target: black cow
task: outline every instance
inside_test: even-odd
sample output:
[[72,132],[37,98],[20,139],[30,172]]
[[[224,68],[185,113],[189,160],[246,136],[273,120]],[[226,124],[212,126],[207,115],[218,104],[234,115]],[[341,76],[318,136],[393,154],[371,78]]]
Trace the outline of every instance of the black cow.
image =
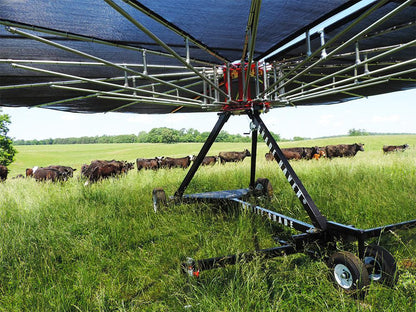
[[398,151],[402,151],[406,150],[409,146],[408,144],[403,144],[405,145],[397,145],[383,146],[383,152],[386,153]]
[[235,151],[229,152],[221,152],[220,151],[219,156],[221,163],[222,164],[223,164],[227,162],[236,162],[243,161],[245,157],[249,157],[251,156],[250,152],[246,149],[242,152],[233,152]]
[[137,158],[136,161],[136,166],[138,171],[142,170],[140,169],[151,170],[157,170],[160,166],[160,162],[158,158],[144,159],[146,158]]
[[347,144],[329,145],[325,147],[325,151],[326,157],[331,158],[329,159],[336,157],[351,157],[355,156],[358,151],[364,151],[364,144],[360,143],[355,143],[353,144]]
[[161,158],[160,165],[161,168],[169,168],[167,169],[176,168],[181,168],[185,169],[189,167],[195,156],[191,155],[189,156],[179,158],[165,157]]
[[9,172],[7,167],[3,165],[0,165],[0,182],[2,182],[6,180],[7,178],[8,172]]

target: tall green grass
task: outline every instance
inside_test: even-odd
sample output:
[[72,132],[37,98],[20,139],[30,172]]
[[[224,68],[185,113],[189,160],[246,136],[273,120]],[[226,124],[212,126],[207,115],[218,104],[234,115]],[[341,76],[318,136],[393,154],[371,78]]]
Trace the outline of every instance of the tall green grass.
[[[355,300],[332,286],[325,263],[300,254],[264,261],[260,259],[221,269],[202,272],[199,279],[190,278],[180,273],[180,263],[191,257],[198,259],[236,253],[275,246],[273,236],[286,237],[291,232],[256,216],[203,204],[181,204],[171,205],[156,215],[153,211],[151,195],[153,187],[163,187],[169,196],[173,194],[187,172],[181,169],[131,172],[126,176],[107,180],[85,187],[77,175],[65,183],[38,183],[30,179],[9,179],[0,185],[0,311],[416,311],[416,230],[399,230],[374,239],[391,252],[398,262],[400,277],[396,286],[392,288],[372,284],[364,300]],[[319,208],[328,219],[362,228],[369,228],[416,218],[416,136],[394,137],[388,136],[332,139],[296,143],[288,142],[283,146],[304,145],[309,146],[363,141],[367,149],[351,159],[340,159],[312,161],[293,161],[292,165]],[[197,152],[201,145],[193,144],[164,145],[118,144],[97,146],[19,146],[18,160],[11,168],[11,177],[34,165],[63,164],[77,166],[95,159],[123,159],[131,161],[138,157],[185,155]],[[250,162],[248,158],[243,163],[201,168],[187,189],[187,193],[246,187],[249,182]],[[259,144],[258,177],[270,178],[275,193],[267,207],[302,220],[310,221],[277,165],[264,161],[265,145]],[[384,155],[380,149],[383,144],[408,144],[412,147],[406,152]],[[210,155],[222,150],[243,150],[245,144],[215,144]]]

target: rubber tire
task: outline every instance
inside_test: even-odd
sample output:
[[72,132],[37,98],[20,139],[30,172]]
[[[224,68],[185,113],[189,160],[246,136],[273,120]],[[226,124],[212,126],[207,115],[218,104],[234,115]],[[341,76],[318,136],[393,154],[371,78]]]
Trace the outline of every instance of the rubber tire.
[[261,197],[262,196],[265,196],[269,198],[271,198],[273,195],[273,188],[271,182],[266,178],[258,178],[255,182],[255,191],[259,193]]
[[[370,280],[374,282],[383,284],[389,286],[394,286],[397,282],[398,278],[397,265],[395,260],[393,256],[384,248],[380,246],[376,245],[370,245],[366,247],[364,253],[364,257],[363,261],[367,267],[368,272]],[[368,265],[375,261],[375,266],[370,266]],[[381,276],[375,276],[375,274],[381,274]]]
[[[364,297],[367,289],[367,287],[370,283],[368,272],[363,262],[355,255],[351,253],[346,251],[334,253],[328,260],[328,266],[331,270],[331,277],[337,288],[338,288],[344,291],[349,295],[356,296],[362,298]],[[339,273],[340,267],[342,271],[344,269],[348,276],[350,285],[340,285],[340,275],[335,272]]]
[[167,204],[166,194],[164,190],[161,188],[154,188],[152,192],[153,205],[155,213],[163,206],[166,206]]

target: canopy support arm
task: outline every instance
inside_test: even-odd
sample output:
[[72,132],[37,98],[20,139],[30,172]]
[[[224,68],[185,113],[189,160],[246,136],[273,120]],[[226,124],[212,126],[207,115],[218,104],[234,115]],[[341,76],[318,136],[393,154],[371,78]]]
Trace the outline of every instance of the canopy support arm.
[[[185,92],[191,93],[200,96],[204,96],[197,92],[187,89],[181,87],[171,83],[169,83],[163,80],[149,75],[144,75],[146,74],[116,64],[95,56],[80,51],[54,42],[43,38],[38,36],[33,35],[10,27],[8,30],[12,33],[16,33],[26,37],[55,47],[84,57],[92,59],[99,62],[118,69],[125,72],[129,72],[131,74],[137,75],[141,77],[161,83],[169,86],[175,88],[177,88]],[[138,89],[137,91],[143,91]],[[211,100],[215,100],[212,97]]]
[[111,0],[103,0],[108,4],[115,10],[118,12],[137,27],[139,29],[176,58],[179,61],[189,69],[199,76],[201,79],[206,80],[206,82],[219,92],[225,96],[227,96],[227,94],[217,86],[216,87],[215,83],[208,79],[190,64],[188,64],[184,58],[183,58],[165,43],[149,30],[124,10],[116,4]]

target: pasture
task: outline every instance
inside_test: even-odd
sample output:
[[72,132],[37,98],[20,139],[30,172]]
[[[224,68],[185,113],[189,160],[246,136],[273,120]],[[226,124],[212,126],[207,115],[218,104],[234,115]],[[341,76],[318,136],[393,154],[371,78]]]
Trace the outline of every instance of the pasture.
[[[364,300],[355,300],[336,289],[328,279],[328,269],[323,261],[317,261],[300,254],[263,261],[259,259],[218,270],[204,271],[198,279],[190,278],[180,272],[180,264],[188,257],[199,259],[231,254],[276,246],[273,236],[284,238],[287,230],[257,217],[234,211],[223,211],[208,205],[179,204],[170,206],[156,215],[153,211],[151,193],[154,187],[163,187],[168,195],[173,195],[185,175],[187,170],[130,171],[127,176],[106,180],[84,187],[78,176],[81,165],[95,159],[112,159],[134,161],[137,157],[184,156],[197,153],[202,144],[110,144],[94,145],[17,146],[19,153],[6,182],[0,184],[0,262],[0,310],[5,311],[294,311],[416,311],[416,229],[396,231],[375,239],[397,259],[400,275],[397,285],[392,288],[371,284]],[[353,158],[291,161],[292,165],[319,208],[328,219],[362,228],[375,227],[416,218],[416,135],[395,136],[345,137],[282,143],[282,147],[307,146],[360,142],[365,144],[365,152],[360,152]],[[187,193],[247,187],[249,181],[250,157],[242,162],[201,168],[187,189]],[[277,165],[263,160],[268,148],[259,141],[257,177],[268,177],[274,187],[274,194],[268,208],[308,222],[307,216]],[[65,165],[77,168],[74,178],[62,183],[38,183],[30,179],[10,179],[30,166]],[[208,155],[214,155],[221,151],[240,151],[251,146],[241,143],[215,143]],[[400,144],[409,143],[408,151],[383,156],[382,144]]]

